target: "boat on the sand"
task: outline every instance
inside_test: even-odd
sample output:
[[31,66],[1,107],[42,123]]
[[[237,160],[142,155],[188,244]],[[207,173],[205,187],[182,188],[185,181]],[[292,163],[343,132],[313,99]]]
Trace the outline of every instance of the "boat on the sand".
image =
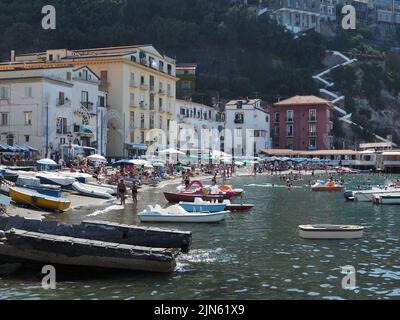
[[110,194],[113,193],[113,190],[97,186],[89,185],[77,182],[72,183],[72,188],[80,194],[86,196],[95,198],[106,199],[111,199],[114,197]]
[[40,173],[35,176],[39,178],[41,183],[44,184],[57,185],[61,187],[63,189],[71,190],[72,189],[72,185],[76,180],[76,179],[72,177],[68,177],[60,175],[53,173]]
[[188,212],[181,207],[177,205],[175,205],[165,209],[161,208],[161,206],[157,205],[154,207],[149,205],[145,210],[138,214],[138,217],[141,222],[146,222],[185,223],[213,223],[220,222],[226,219],[228,212],[226,211],[210,213],[196,213]]
[[10,187],[9,190],[10,196],[14,202],[21,204],[25,204],[37,208],[59,212],[67,211],[71,205],[71,201],[65,198],[58,198],[45,195],[41,194],[37,191],[25,188],[15,187]]
[[348,225],[340,225],[322,224],[317,225],[299,225],[298,230],[300,237],[307,239],[357,239],[363,237],[364,227],[360,226]]
[[40,193],[41,194],[53,197],[60,198],[62,195],[62,190],[60,186],[52,185],[44,185],[40,183],[40,179],[33,177],[27,177],[19,176],[15,184],[15,186],[34,190]]

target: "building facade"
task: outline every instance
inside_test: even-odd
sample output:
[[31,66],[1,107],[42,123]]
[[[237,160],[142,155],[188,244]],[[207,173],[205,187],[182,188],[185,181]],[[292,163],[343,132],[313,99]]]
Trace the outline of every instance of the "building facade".
[[176,65],[176,76],[180,79],[177,83],[177,98],[180,99],[186,100],[191,98],[193,94],[196,90],[196,76],[197,64],[181,63]]
[[210,150],[220,150],[220,138],[219,134],[223,125],[220,121],[218,111],[213,107],[193,102],[189,100],[176,100],[175,117],[177,122],[178,130],[175,141],[172,141],[172,144],[184,152],[195,150],[207,151]]
[[333,105],[326,100],[315,96],[297,96],[275,103],[270,110],[272,125],[273,148],[281,149],[302,150],[311,150],[332,149],[332,140],[331,131],[333,127],[330,117],[330,111]]
[[235,100],[228,102],[225,108],[225,131],[223,137],[224,151],[236,157],[245,156],[257,156],[260,150],[269,149],[271,148],[270,130],[270,119],[269,115],[261,106],[261,100],[257,99],[247,100]]
[[22,65],[32,68],[39,66],[62,66],[71,65],[75,68],[86,66],[100,76],[100,89],[107,93],[107,109],[103,118],[102,127],[107,131],[107,149],[105,154],[111,158],[117,158],[138,156],[144,154],[151,145],[159,143],[158,138],[150,134],[152,130],[158,129],[168,131],[175,101],[176,81],[175,61],[161,54],[152,45],[132,46],[74,50],[63,49],[23,55],[14,55],[14,59],[7,63],[0,64],[0,70],[15,69]]
[[68,152],[67,147],[74,144],[100,153],[105,146],[105,131],[102,136],[99,126],[100,121],[99,114],[105,110],[106,100],[106,93],[99,91],[99,78],[93,71],[86,67],[75,69],[71,66],[66,67],[18,68],[18,70],[0,70],[0,141],[12,145],[28,145],[34,147],[44,156],[49,156],[57,154],[62,157]]

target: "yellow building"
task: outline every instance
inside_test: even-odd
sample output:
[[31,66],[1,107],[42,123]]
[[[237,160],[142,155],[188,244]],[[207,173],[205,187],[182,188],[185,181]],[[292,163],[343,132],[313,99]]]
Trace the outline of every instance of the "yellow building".
[[148,147],[155,143],[161,143],[168,144],[168,141],[160,141],[147,133],[153,129],[160,129],[168,133],[170,122],[173,118],[175,106],[176,82],[176,64],[174,60],[160,53],[151,45],[138,46],[114,47],[76,50],[60,49],[37,53],[17,55],[12,51],[11,61],[0,64],[0,70],[13,70],[22,65],[26,68],[35,68],[47,66],[64,66],[68,65],[89,67],[100,76],[100,89],[108,94],[107,99],[108,103],[107,112],[103,119],[104,127],[107,132],[107,157],[118,158],[143,154]]

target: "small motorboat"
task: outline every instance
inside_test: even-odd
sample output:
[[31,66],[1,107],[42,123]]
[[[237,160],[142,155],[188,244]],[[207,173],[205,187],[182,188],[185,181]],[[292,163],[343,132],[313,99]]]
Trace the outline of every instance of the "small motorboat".
[[60,186],[50,185],[43,185],[40,183],[40,179],[32,177],[27,177],[19,176],[15,184],[17,187],[21,187],[30,189],[35,190],[41,194],[53,197],[60,198],[62,195],[62,190]]
[[95,198],[106,199],[110,199],[114,197],[110,194],[113,193],[113,190],[101,187],[90,185],[85,184],[77,182],[72,183],[72,188],[80,194],[86,196]]
[[66,177],[72,178],[81,183],[85,183],[90,179],[92,178],[92,175],[86,173],[72,172],[71,172],[64,171],[59,173],[61,176]]
[[60,175],[53,173],[40,173],[35,176],[39,178],[41,183],[44,184],[57,185],[61,187],[62,189],[66,189],[70,190],[72,189],[72,185],[76,180],[76,179],[72,177],[68,177]]
[[298,230],[300,237],[307,239],[357,239],[362,237],[364,231],[364,227],[360,226],[344,225],[336,225],[323,224],[319,225],[299,225]]
[[226,210],[233,212],[240,212],[249,211],[253,209],[254,207],[254,205],[252,204],[230,204],[226,206]]
[[66,211],[71,207],[71,203],[68,199],[64,198],[58,198],[44,195],[34,190],[29,189],[25,188],[15,187],[10,187],[9,190],[10,196],[14,202],[22,204],[26,204],[38,208],[60,212]]
[[313,185],[311,186],[311,190],[314,192],[336,192],[343,191],[344,188],[343,185],[337,182],[331,181],[326,182],[324,181],[318,181]]
[[164,192],[164,195],[166,199],[169,203],[172,203],[177,204],[181,202],[188,202],[192,203],[194,202],[197,197],[206,201],[218,202],[222,202],[226,199],[230,199],[227,194],[209,195],[200,194],[186,193],[172,193]]
[[227,205],[223,203],[214,203],[209,201],[205,201],[200,198],[196,198],[193,202],[180,202],[179,205],[184,209],[189,212],[218,212],[225,211]]
[[381,189],[383,188],[379,188],[375,187],[370,190],[355,191],[353,192],[354,198],[355,201],[362,202],[373,202],[376,197],[380,196],[389,195],[393,195],[395,194],[400,195],[400,191],[399,189],[391,188],[392,187]]
[[194,213],[188,212],[184,209],[178,205],[175,205],[165,209],[163,209],[158,204],[154,207],[150,206],[138,215],[140,222],[164,222],[173,223],[177,222],[182,223],[215,223],[220,222],[226,219],[229,212],[225,211],[213,213]]
[[400,205],[400,193],[398,192],[399,193],[380,194],[374,194],[373,197],[373,201],[375,204],[390,205]]

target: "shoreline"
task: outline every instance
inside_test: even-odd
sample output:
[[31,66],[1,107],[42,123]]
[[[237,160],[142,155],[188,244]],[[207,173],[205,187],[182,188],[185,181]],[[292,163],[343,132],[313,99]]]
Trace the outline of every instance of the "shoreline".
[[[25,218],[38,219],[46,219],[51,218],[58,221],[63,219],[60,217],[70,214],[75,211],[79,211],[85,209],[101,210],[105,210],[111,206],[120,206],[119,200],[115,199],[101,199],[88,197],[73,193],[68,193],[65,197],[71,200],[71,208],[60,215],[53,212],[49,212],[25,206],[17,206],[12,202],[7,209],[7,216],[20,216]],[[258,173],[255,175],[251,172],[237,171],[234,176],[227,178],[226,183],[229,183],[230,180],[234,178],[247,177],[277,177],[287,175],[291,172],[294,174],[310,177],[312,176],[311,171],[307,172],[301,171],[302,172],[288,170],[288,171],[277,172],[279,173],[274,175],[266,173]],[[150,190],[162,190],[169,186],[177,185],[181,184],[181,177],[175,177],[174,179],[164,180],[159,183],[156,187],[145,185],[138,191],[139,195]],[[315,170],[314,174],[316,178],[322,175],[335,174],[336,170],[331,170],[327,172],[324,170]],[[204,181],[212,178],[212,175],[201,175],[191,178],[194,180]],[[128,198],[127,204],[133,203],[131,199]],[[222,181],[221,177],[217,178]]]

